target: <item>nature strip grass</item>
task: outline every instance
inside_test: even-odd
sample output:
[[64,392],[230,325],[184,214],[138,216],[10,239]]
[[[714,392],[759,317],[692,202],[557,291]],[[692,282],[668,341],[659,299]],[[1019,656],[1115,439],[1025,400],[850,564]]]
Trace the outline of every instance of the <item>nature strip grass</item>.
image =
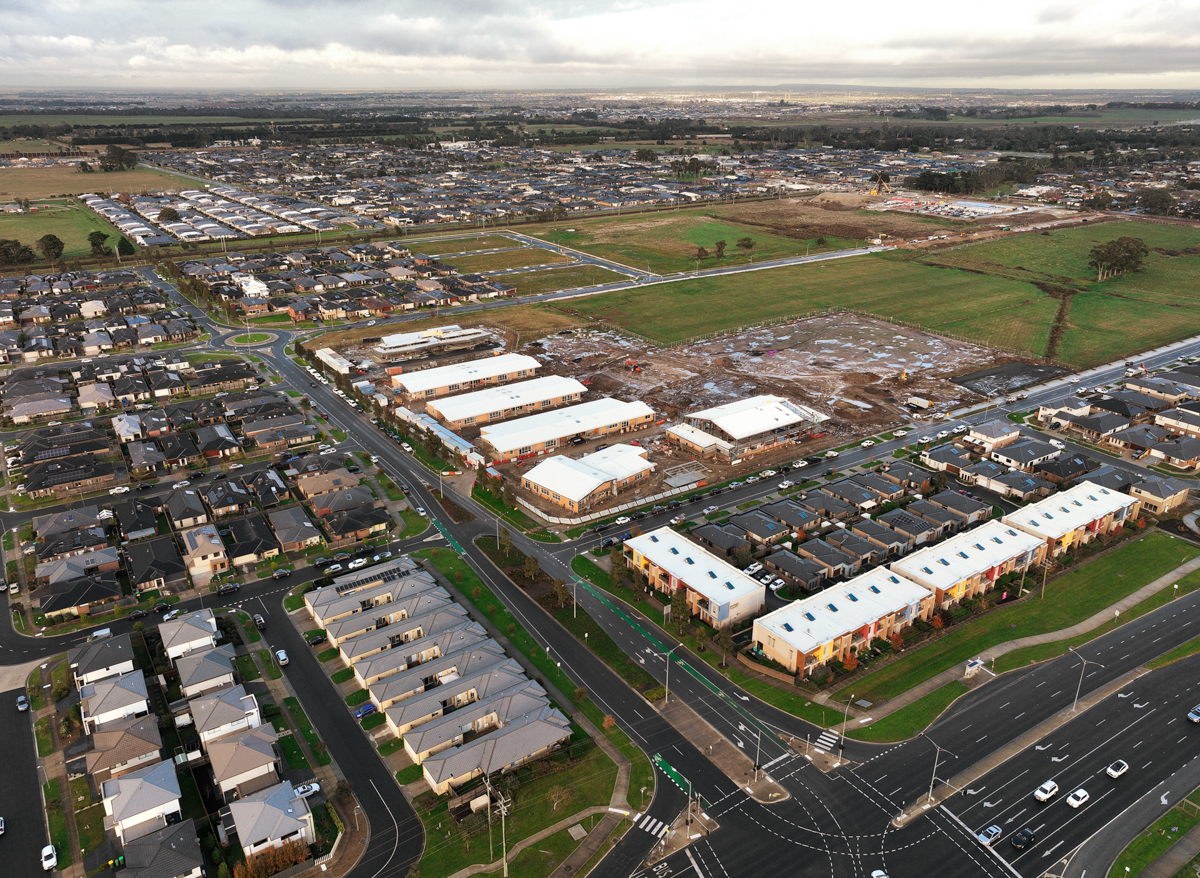
[[918,734],[927,728],[960,696],[971,690],[962,681],[952,681],[898,710],[867,726],[848,731],[846,737],[863,741],[887,743],[905,740]]

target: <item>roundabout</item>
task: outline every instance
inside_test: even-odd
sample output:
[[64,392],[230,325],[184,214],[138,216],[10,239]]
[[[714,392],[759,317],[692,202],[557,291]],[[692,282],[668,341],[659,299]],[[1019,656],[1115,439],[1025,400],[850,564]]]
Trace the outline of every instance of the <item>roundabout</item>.
[[275,337],[273,333],[259,332],[252,332],[225,338],[226,343],[237,345],[256,346],[272,341]]

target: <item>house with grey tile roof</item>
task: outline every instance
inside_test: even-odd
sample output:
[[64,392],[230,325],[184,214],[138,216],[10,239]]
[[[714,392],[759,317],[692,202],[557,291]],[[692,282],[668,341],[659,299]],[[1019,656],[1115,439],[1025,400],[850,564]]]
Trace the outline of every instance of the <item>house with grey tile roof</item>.
[[507,657],[502,647],[492,639],[456,652],[441,656],[426,663],[378,681],[369,688],[371,701],[381,710],[442,685],[444,681],[470,677],[479,672],[504,663]]
[[406,569],[397,572],[405,575],[376,580],[377,584],[372,586],[339,593],[339,586],[328,586],[307,593],[305,598],[311,598],[310,612],[315,622],[322,628],[353,615],[363,613],[374,613],[378,608],[385,607],[389,604],[434,589],[441,590],[431,573],[423,570]]
[[125,867],[121,872],[122,878],[202,878],[204,866],[204,859],[194,821],[190,818],[180,823],[171,825],[126,843],[122,851],[125,861]]
[[1132,486],[1129,491],[1130,495],[1141,500],[1143,509],[1154,514],[1163,515],[1187,502],[1190,487],[1187,482],[1177,479],[1153,476],[1148,476]]
[[829,574],[828,568],[807,557],[801,557],[783,548],[762,559],[765,569],[782,578],[790,585],[802,588],[806,591],[816,591],[825,583]]
[[336,647],[351,639],[364,636],[378,630],[389,629],[408,620],[421,617],[457,605],[446,591],[438,585],[429,589],[378,605],[367,612],[356,613],[326,624],[325,628],[329,644]]
[[1058,457],[1063,451],[1047,442],[1037,439],[1024,439],[995,450],[990,455],[991,459],[1017,470],[1028,472],[1036,465]]
[[315,840],[313,817],[306,800],[296,794],[291,783],[284,781],[231,803],[221,814],[220,834],[226,838],[234,836],[244,855],[249,857],[270,847],[278,847],[291,840],[310,843]]
[[208,522],[208,510],[201,495],[197,490],[189,488],[174,490],[168,496],[164,509],[173,528],[177,530],[194,527]]
[[416,764],[448,748],[463,745],[482,735],[501,729],[522,716],[536,711],[550,704],[545,691],[533,680],[527,686],[512,692],[487,698],[459,709],[452,714],[410,730],[404,739],[405,749]]
[[270,525],[284,552],[295,552],[320,543],[322,534],[301,506],[292,506],[270,512],[268,518]]
[[132,672],[134,668],[134,657],[130,633],[88,642],[67,651],[67,662],[76,688],[105,679]]
[[191,717],[199,738],[204,745],[225,735],[261,725],[261,712],[255,696],[246,692],[244,685],[239,685],[194,698],[189,703],[187,713]]
[[529,682],[518,663],[510,658],[502,662],[492,665],[466,677],[448,680],[441,686],[395,703],[385,709],[384,713],[388,727],[396,737],[405,735],[410,729],[463,706],[515,687],[521,687]]
[[182,694],[184,698],[190,698],[208,691],[234,685],[234,665],[235,647],[231,644],[225,644],[217,647],[189,652],[176,660],[176,669],[179,674]]
[[181,792],[173,761],[166,761],[147,766],[125,775],[102,782],[100,791],[105,813],[105,828],[113,830],[121,842],[139,838],[162,829],[171,823],[178,821],[181,815]]
[[917,515],[908,512],[904,509],[896,509],[889,512],[879,515],[876,521],[901,534],[912,538],[914,547],[935,541],[942,536],[942,527]]
[[487,641],[490,637],[480,624],[471,620],[464,620],[460,623],[431,636],[410,641],[403,649],[390,649],[354,664],[355,677],[361,686],[367,687],[422,663]]
[[879,546],[883,551],[886,557],[898,557],[912,550],[915,544],[914,539],[909,535],[900,533],[875,520],[864,518],[852,524],[851,530]]
[[150,709],[147,686],[141,670],[134,671],[83,685],[79,691],[82,723],[86,732],[92,732],[108,723],[133,717],[146,715]]
[[216,618],[211,609],[202,609],[159,624],[159,633],[168,659],[174,661],[190,652],[215,647],[218,636]]
[[859,558],[833,545],[819,539],[813,538],[799,545],[796,550],[799,555],[806,557],[827,568],[827,577],[831,579],[841,576],[851,576],[860,569],[862,563]]

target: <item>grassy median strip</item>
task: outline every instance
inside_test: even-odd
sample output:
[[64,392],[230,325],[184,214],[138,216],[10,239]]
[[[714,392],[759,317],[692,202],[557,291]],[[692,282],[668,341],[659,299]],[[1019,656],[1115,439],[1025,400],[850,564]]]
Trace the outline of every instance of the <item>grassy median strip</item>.
[[1196,800],[1199,796],[1194,792],[1184,801],[1190,806],[1185,810],[1183,803],[1174,807],[1134,839],[1116,859],[1108,873],[1109,878],[1134,878],[1169,848],[1200,821],[1200,804]]
[[868,726],[849,731],[846,737],[864,741],[887,743],[905,740],[919,734],[930,725],[960,696],[969,691],[969,687],[960,681],[952,681],[893,713]]
[[894,663],[868,675],[836,693],[834,699],[845,702],[852,692],[860,699],[875,702],[894,697],[992,646],[1027,636],[1060,630],[1085,620],[1200,554],[1200,548],[1162,533],[1152,533],[1135,540],[1094,561],[1065,574],[1048,587],[1045,600],[1035,597],[1022,603],[1003,606],[969,623],[964,623],[941,638],[908,651]]
[[1146,667],[1152,669],[1162,668],[1188,657],[1200,653],[1200,637],[1197,637],[1169,651],[1158,658],[1146,663]]

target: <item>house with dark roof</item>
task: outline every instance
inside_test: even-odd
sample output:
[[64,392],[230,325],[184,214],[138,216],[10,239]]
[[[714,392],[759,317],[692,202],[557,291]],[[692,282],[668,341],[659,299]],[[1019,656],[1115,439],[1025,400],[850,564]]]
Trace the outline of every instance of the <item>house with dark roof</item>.
[[791,532],[798,533],[805,533],[817,528],[820,522],[819,517],[791,500],[782,500],[760,507],[760,512],[786,525]]
[[158,443],[163,455],[165,464],[170,467],[184,467],[201,463],[204,459],[189,435],[181,433],[173,433],[158,437]]
[[153,507],[139,499],[130,499],[115,505],[114,512],[125,540],[133,541],[153,536],[157,534],[157,517]]
[[81,555],[108,546],[109,541],[104,526],[95,526],[85,529],[57,533],[46,537],[44,542],[36,546],[39,563],[57,560],[76,555]]
[[803,508],[816,515],[828,519],[836,519],[847,520],[858,515],[858,511],[853,505],[822,490],[816,490],[801,495],[797,501]]
[[862,512],[875,508],[881,504],[881,496],[874,491],[859,484],[851,478],[846,478],[824,485],[822,491],[844,502],[852,505],[857,511]]
[[273,507],[290,498],[289,490],[280,474],[273,468],[267,468],[245,479],[244,484],[247,490],[251,494],[258,505],[263,508]]
[[825,583],[829,574],[829,568],[807,557],[801,557],[784,549],[779,549],[762,559],[764,568],[778,577],[784,579],[787,584],[811,592],[819,590]]
[[914,546],[914,540],[910,535],[900,533],[875,520],[865,518],[851,524],[851,531],[867,539],[881,548],[885,557],[898,557],[912,550]]
[[1181,480],[1163,477],[1149,476],[1131,486],[1129,493],[1142,501],[1142,507],[1148,512],[1159,515],[1165,515],[1187,502],[1189,493],[1189,484]]
[[1149,450],[1150,457],[1161,459],[1170,465],[1182,469],[1188,469],[1195,468],[1200,462],[1200,439],[1190,436],[1181,436],[1155,444]]
[[733,526],[744,532],[747,538],[761,547],[770,546],[790,536],[790,532],[784,524],[758,510],[750,510],[739,514],[734,515],[724,523],[728,526]]
[[38,498],[55,496],[59,497],[75,493],[89,493],[110,488],[116,485],[116,470],[111,462],[94,460],[85,462],[83,458],[73,458],[63,461],[53,461],[37,465],[28,469],[25,476],[26,494],[31,497]]
[[157,589],[164,589],[187,585],[187,569],[171,535],[165,535],[157,538],[129,544],[122,549],[125,555],[130,585],[137,593]]
[[927,492],[935,475],[932,471],[914,465],[905,461],[895,461],[884,466],[877,471],[878,475],[906,489],[922,493]]
[[1112,491],[1128,492],[1132,485],[1141,480],[1139,476],[1131,473],[1127,470],[1115,467],[1111,465],[1105,465],[1087,474],[1087,481]]
[[50,584],[49,593],[41,598],[40,610],[43,615],[50,617],[81,616],[93,611],[95,607],[106,605],[121,598],[121,588],[114,573],[98,573],[71,580],[63,580]]
[[177,659],[176,665],[183,697],[190,698],[214,690],[234,685],[234,664],[235,648],[231,643],[190,652]]
[[935,541],[941,538],[943,530],[942,526],[903,509],[896,509],[880,515],[875,519],[880,523],[893,530],[912,539],[913,547],[921,546]]
[[241,514],[253,508],[253,501],[248,491],[238,482],[231,480],[227,480],[213,484],[204,491],[204,498],[211,512],[214,519],[231,515]]
[[308,547],[320,544],[322,537],[321,532],[301,506],[295,505],[290,507],[273,511],[268,514],[270,525],[285,553],[300,551]]
[[1037,476],[1019,472],[1012,472],[993,479],[987,487],[1005,496],[1012,497],[1023,502],[1047,496],[1054,491],[1055,487],[1052,483]]
[[108,678],[132,672],[134,668],[135,657],[133,652],[131,635],[127,633],[109,638],[86,642],[69,650],[67,654],[67,665],[72,675],[73,682],[76,688]]
[[951,444],[945,444],[927,448],[921,454],[921,462],[932,470],[945,472],[951,475],[958,475],[960,471],[970,466],[972,462],[972,458],[968,452]]
[[1099,462],[1084,454],[1076,453],[1065,453],[1059,457],[1034,466],[1031,473],[1059,485],[1084,477],[1088,473],[1100,466]]
[[332,514],[323,520],[323,524],[333,540],[343,540],[351,538],[362,540],[368,539],[373,535],[385,533],[391,528],[394,522],[390,515],[385,509],[363,506]]
[[928,497],[929,503],[940,507],[958,516],[963,528],[988,520],[991,516],[993,511],[991,506],[959,491],[947,490]]
[[375,505],[375,498],[364,486],[346,488],[321,494],[313,498],[311,506],[314,515],[319,518],[325,518],[337,513],[363,507],[370,507]]
[[719,557],[729,559],[740,551],[750,552],[751,546],[744,531],[735,527],[729,527],[724,524],[708,523],[693,530],[691,536],[703,546]]
[[965,519],[957,513],[943,506],[924,500],[916,500],[905,508],[910,514],[917,515],[939,525],[942,529],[943,537],[956,533],[964,527],[966,523]]
[[32,523],[35,535],[43,539],[54,534],[70,531],[91,528],[101,523],[98,513],[100,508],[95,505],[89,505],[66,510],[59,512],[53,512],[33,517]]
[[884,558],[884,551],[880,546],[853,531],[844,529],[835,529],[827,535],[826,542],[857,558],[863,566],[869,566],[879,563]]
[[1057,457],[1062,453],[1060,449],[1047,442],[1037,439],[1023,439],[995,450],[990,455],[991,459],[1012,468],[1027,472],[1031,470],[1036,465]]
[[121,776],[146,765],[160,761],[163,745],[156,715],[131,717],[107,723],[92,734],[92,748],[82,755],[82,766],[68,765],[69,774],[74,769],[93,776],[98,784],[115,777]]
[[122,852],[125,859],[125,868],[121,871],[122,878],[202,878],[204,866],[204,859],[194,821],[190,818],[182,822],[165,827],[140,838],[129,841],[124,845]]
[[262,513],[256,513],[229,522],[228,527],[233,545],[227,547],[226,553],[232,566],[236,568],[249,567],[280,554],[280,546]]
[[799,545],[796,550],[800,556],[808,558],[828,569],[827,578],[832,579],[839,577],[850,576],[858,572],[862,565],[861,559],[829,543],[813,538]]

